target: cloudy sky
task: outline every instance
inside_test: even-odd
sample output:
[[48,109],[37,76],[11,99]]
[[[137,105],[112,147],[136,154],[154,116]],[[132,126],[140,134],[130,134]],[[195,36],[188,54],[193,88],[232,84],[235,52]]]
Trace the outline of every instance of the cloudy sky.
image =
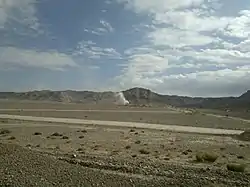
[[239,95],[250,88],[250,0],[244,0],[105,0],[0,0],[0,91],[20,91],[49,89],[56,90],[74,89],[79,90],[121,90],[137,86],[149,88],[160,93],[196,96],[218,96]]

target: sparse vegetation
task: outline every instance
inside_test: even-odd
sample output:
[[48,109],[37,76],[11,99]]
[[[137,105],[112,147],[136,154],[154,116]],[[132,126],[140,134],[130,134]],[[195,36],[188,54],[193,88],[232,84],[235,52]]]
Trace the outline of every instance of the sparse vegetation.
[[12,136],[7,139],[9,140],[15,140],[17,138],[13,136]]
[[142,141],[139,140],[135,141],[135,144],[140,144],[141,142]]
[[8,123],[8,119],[1,119],[0,123],[1,122],[2,123]]
[[34,135],[42,135],[42,133],[40,132],[35,132]]
[[0,131],[0,135],[10,134],[12,132],[10,130],[6,129],[1,129]]
[[217,154],[213,153],[204,152],[200,152],[196,154],[196,161],[199,162],[215,162],[219,156]]
[[170,159],[171,158],[167,157],[162,158],[167,161],[170,160]]
[[240,155],[236,157],[239,159],[244,159],[244,156]]
[[227,168],[229,171],[240,172],[244,172],[246,168],[246,165],[242,164],[230,163],[231,164],[227,164]]
[[51,135],[52,136],[48,136],[45,138],[50,139],[56,139],[56,137]]
[[63,135],[57,132],[56,132],[51,135],[52,136],[63,136]]
[[131,147],[132,146],[128,145],[124,148],[126,149],[130,149]]
[[188,155],[189,152],[186,150],[187,151],[183,151],[182,154],[184,155]]
[[150,154],[150,152],[149,151],[144,149],[140,149],[139,152],[142,154]]
[[83,152],[85,150],[82,148],[78,148],[77,151],[79,152]]

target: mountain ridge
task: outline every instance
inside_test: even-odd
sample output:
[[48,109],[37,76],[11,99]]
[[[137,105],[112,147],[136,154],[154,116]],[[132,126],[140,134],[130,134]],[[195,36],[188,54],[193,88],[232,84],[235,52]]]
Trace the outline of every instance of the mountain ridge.
[[[147,105],[169,105],[177,107],[200,108],[205,108],[228,109],[250,109],[250,90],[237,97],[218,97],[214,98],[210,97],[193,97],[187,96],[169,95],[165,95],[154,92],[149,89],[138,87],[133,88],[122,91],[125,97],[131,104],[140,105],[142,104]],[[102,103],[100,104],[109,103],[113,103],[115,100],[115,92],[107,91],[103,92],[87,91],[79,91],[69,90],[59,91],[43,90],[39,91],[35,90],[34,91],[24,92],[0,92],[0,99],[28,100],[43,101],[50,101],[70,103]]]

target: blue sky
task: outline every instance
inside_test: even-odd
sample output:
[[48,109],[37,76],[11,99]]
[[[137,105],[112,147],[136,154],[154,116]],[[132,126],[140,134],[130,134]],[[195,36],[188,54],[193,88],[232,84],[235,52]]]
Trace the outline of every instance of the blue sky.
[[122,90],[137,86],[149,88],[160,93],[196,96],[218,96],[239,95],[250,88],[250,2],[246,0],[236,1],[230,0],[105,0],[14,0],[0,0],[0,91],[22,91],[47,89],[56,90],[72,89],[77,90]]

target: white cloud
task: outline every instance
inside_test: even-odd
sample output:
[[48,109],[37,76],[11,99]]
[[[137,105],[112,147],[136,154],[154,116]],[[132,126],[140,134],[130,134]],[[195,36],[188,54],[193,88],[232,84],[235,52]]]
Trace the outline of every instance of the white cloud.
[[155,87],[157,89],[160,91],[164,91],[164,89],[169,90],[171,94],[189,95],[194,96],[227,96],[240,94],[244,92],[249,89],[250,71],[249,66],[243,66],[233,70],[231,69],[225,69],[214,71],[207,71],[185,74],[166,76],[162,78],[164,83]]
[[40,25],[38,20],[36,16],[36,10],[35,6],[36,0],[0,0],[0,29],[4,29],[7,27],[7,23],[17,23],[22,25],[29,29],[33,30],[37,32],[42,32],[40,29]]
[[231,36],[241,38],[249,38],[250,36],[250,10],[243,10],[239,12],[239,16],[231,20],[228,26],[222,31],[224,35]]
[[127,87],[128,85],[135,86],[142,85],[148,87],[152,87],[152,83],[153,84],[158,81],[156,78],[157,76],[162,74],[168,67],[168,59],[163,57],[161,57],[151,54],[139,54],[135,55],[131,55],[129,58],[129,63],[123,64],[122,66],[124,67],[122,75],[121,75],[116,78],[122,87]]
[[90,33],[97,35],[103,35],[105,34],[114,32],[115,30],[111,25],[110,23],[102,19],[100,21],[100,27],[95,28],[93,29],[89,29],[85,28],[84,31]]
[[181,47],[190,46],[197,46],[206,45],[216,41],[216,38],[200,34],[197,32],[190,31],[184,30],[175,29],[171,28],[158,28],[156,29],[150,33],[148,35],[149,38],[154,45],[163,45],[177,48]]
[[100,20],[100,22],[104,27],[106,30],[106,31],[113,32],[114,32],[114,28],[112,27],[110,23],[104,20]]
[[177,9],[181,8],[196,7],[202,4],[205,0],[167,0],[169,1],[163,0],[153,0],[155,1],[149,0],[117,0],[118,2],[123,3],[124,3],[127,8],[132,9],[136,12],[139,13],[150,13],[163,12],[169,10]]
[[[236,15],[224,14],[223,5],[228,2],[224,0],[192,0],[172,1],[158,0],[154,1],[146,0],[117,0],[124,3],[126,9],[131,10],[140,15],[146,15],[152,20],[151,23],[145,21],[144,25],[149,25],[143,38],[143,44],[126,50],[124,53],[128,58],[128,64],[123,66],[122,74],[117,77],[117,80],[123,88],[134,86],[143,86],[148,87],[162,93],[203,96],[236,95],[241,93],[250,88],[249,86],[250,76],[250,52],[249,54],[250,44],[249,40],[250,34],[250,10],[242,10]],[[161,71],[154,70],[156,64],[162,64]],[[239,38],[236,41],[234,37]]]
[[50,69],[51,70],[63,70],[68,67],[77,67],[77,65],[71,57],[65,54],[54,51],[41,52],[41,51],[23,49],[11,47],[1,47],[0,50],[0,62],[1,70],[6,69],[4,68],[19,67],[25,67]]
[[155,18],[155,22],[158,23],[163,23],[170,24],[175,27],[181,29],[185,30],[198,31],[211,31],[219,29],[224,29],[229,23],[234,18],[230,17],[218,17],[206,15],[202,15],[197,11],[185,10],[181,10],[183,11],[170,11],[156,14]]
[[118,52],[113,48],[102,48],[96,45],[97,44],[91,41],[81,41],[80,43],[79,41],[77,48],[74,53],[75,56],[82,56],[87,57],[91,59],[109,58],[110,59],[120,59],[122,58],[120,53]]

